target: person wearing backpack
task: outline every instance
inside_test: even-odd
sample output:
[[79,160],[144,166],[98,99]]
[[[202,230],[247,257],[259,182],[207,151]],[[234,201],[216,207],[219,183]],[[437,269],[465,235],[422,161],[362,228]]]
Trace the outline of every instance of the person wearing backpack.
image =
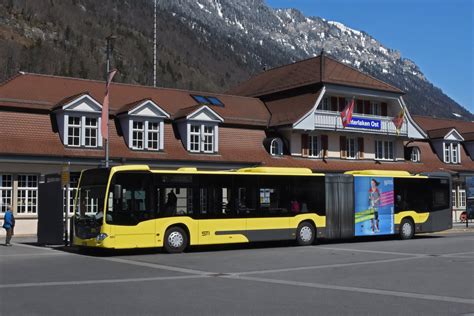
[[14,233],[15,220],[10,205],[7,205],[6,211],[4,215],[4,220],[3,227],[6,231],[6,237],[5,246],[11,246],[10,242]]

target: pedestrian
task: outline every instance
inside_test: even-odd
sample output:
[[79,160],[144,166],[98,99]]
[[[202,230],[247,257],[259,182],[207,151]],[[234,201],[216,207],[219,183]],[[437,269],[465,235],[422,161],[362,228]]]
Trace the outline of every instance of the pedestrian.
[[6,231],[6,237],[5,246],[11,246],[10,242],[14,233],[15,220],[10,205],[7,205],[5,214],[4,215],[4,220],[3,227]]

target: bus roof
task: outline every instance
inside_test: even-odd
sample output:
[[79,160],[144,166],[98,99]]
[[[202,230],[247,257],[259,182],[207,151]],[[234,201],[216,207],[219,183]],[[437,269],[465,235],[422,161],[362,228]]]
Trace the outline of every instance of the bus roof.
[[[111,169],[115,171],[149,171],[155,173],[186,174],[224,174],[228,175],[232,174],[249,175],[269,175],[300,176],[324,176],[324,173],[314,173],[308,168],[275,167],[255,167],[243,168],[235,170],[199,170],[194,167],[182,167],[174,170],[160,169],[152,169],[147,165],[124,165],[120,166],[115,166]],[[402,178],[414,177],[419,178],[429,178],[424,175],[413,175],[406,171],[386,170],[354,170],[352,171],[347,171],[343,174],[358,176],[391,177]]]
[[159,169],[152,169],[147,165],[126,165],[122,166],[117,166],[113,167],[114,171],[149,171],[154,173],[193,174],[228,174],[263,175],[261,174],[270,175],[284,175],[289,176],[293,175],[300,176],[304,175],[313,176],[324,176],[324,173],[314,173],[308,168],[297,168],[275,167],[257,167],[243,168],[235,170],[215,170],[217,171],[209,170],[199,170],[194,167],[183,167],[175,170]]
[[413,175],[406,171],[386,170],[356,170],[352,171],[348,171],[343,174],[347,174],[357,176],[368,176],[389,177],[396,177],[398,178],[407,177],[428,178],[425,176],[417,175]]

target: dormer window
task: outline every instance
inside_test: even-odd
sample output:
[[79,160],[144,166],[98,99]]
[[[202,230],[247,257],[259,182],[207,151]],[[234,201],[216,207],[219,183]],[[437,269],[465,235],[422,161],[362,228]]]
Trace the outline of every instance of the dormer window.
[[73,116],[67,115],[68,119],[67,128],[67,136],[68,134],[66,145],[73,147],[86,147],[93,148],[98,147],[98,118],[94,117],[80,116]]
[[218,135],[219,127],[218,125],[224,121],[218,114],[206,105],[198,105],[182,109],[176,113],[176,119],[181,138],[181,140],[187,151],[194,153],[214,153],[218,152]]
[[53,111],[57,125],[58,131],[64,144],[69,147],[74,147],[97,148],[102,146],[102,136],[99,130],[101,110],[101,105],[89,95],[86,92],[78,95],[70,97],[61,102]]
[[204,124],[190,124],[190,133],[189,131],[190,139],[190,143],[189,152],[199,152],[210,153],[214,152],[214,142],[215,144],[214,136],[214,132],[215,126],[208,125]]
[[279,138],[275,138],[271,141],[270,148],[270,154],[273,156],[279,156],[283,155],[283,143],[281,139]]
[[126,105],[119,110],[119,114],[116,116],[119,118],[123,136],[125,141],[130,149],[137,150],[159,151],[164,149],[164,119],[169,118],[169,114],[167,113],[151,100],[145,99]]
[[411,150],[410,160],[413,162],[419,162],[421,161],[421,157],[420,150],[418,147],[412,147]]
[[444,162],[446,163],[450,163],[455,164],[460,163],[460,148],[459,143],[455,142],[444,142]]
[[81,142],[81,132],[82,126],[81,121],[81,117],[73,117],[69,116],[68,119],[68,135],[67,144],[70,146],[75,146],[79,147]]

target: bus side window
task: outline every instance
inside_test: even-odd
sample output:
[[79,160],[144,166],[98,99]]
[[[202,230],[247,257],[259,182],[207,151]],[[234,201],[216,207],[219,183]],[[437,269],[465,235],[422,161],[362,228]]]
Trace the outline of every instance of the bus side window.
[[127,173],[117,173],[112,181],[113,185],[120,185],[121,189],[121,197],[113,199],[113,206],[112,210],[108,209],[107,221],[113,224],[126,225],[135,225],[139,222],[153,218],[154,214],[154,208],[152,203],[151,184],[151,175],[147,173]]
[[235,216],[235,209],[233,209],[231,205],[232,197],[230,176],[220,175],[199,175],[199,197],[198,201],[199,217],[204,218],[225,218]]

